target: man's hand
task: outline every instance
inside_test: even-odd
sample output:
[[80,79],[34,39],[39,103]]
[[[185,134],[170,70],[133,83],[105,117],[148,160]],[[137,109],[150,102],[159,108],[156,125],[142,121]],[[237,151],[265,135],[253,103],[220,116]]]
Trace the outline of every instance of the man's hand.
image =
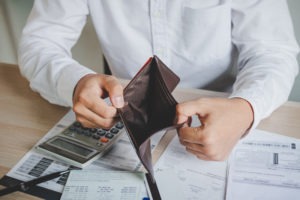
[[249,129],[253,121],[253,113],[251,105],[246,100],[239,98],[225,99],[227,98],[202,98],[197,100],[181,103],[177,105],[177,124],[188,122],[192,115],[198,115],[198,117],[201,122],[201,126],[197,127],[189,127],[189,124],[180,128],[178,131],[179,137],[181,144],[185,146],[187,151],[192,153],[202,160],[213,160],[218,161],[225,160],[230,153],[234,146],[248,129]]
[[[124,103],[123,94],[123,88],[116,78],[113,76],[104,75],[100,74],[89,74],[80,79],[74,91],[73,100],[73,109],[76,115],[76,120],[82,123],[83,126],[88,127],[93,127],[110,128],[115,122],[115,117],[117,112],[116,108],[123,107]],[[113,105],[108,105],[102,98],[109,96]]]

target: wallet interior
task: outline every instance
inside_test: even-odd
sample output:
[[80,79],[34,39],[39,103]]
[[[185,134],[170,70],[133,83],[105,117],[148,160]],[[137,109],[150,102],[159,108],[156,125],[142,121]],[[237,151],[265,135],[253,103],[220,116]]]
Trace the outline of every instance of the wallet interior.
[[179,82],[180,80],[178,76],[174,73],[156,56],[150,58],[125,88],[124,93],[125,107],[118,109],[119,114],[127,130],[130,139],[137,153],[137,154],[145,168],[150,174],[154,183],[155,181],[153,174],[152,160],[150,144],[150,137],[154,134],[164,129],[167,129],[174,126],[174,120],[176,113],[176,108],[177,102],[174,98],[171,93]]

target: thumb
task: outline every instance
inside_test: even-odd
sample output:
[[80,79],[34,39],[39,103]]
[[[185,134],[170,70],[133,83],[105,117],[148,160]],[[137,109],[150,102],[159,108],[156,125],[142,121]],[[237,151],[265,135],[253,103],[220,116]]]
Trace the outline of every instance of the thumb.
[[110,96],[111,101],[113,106],[117,108],[122,108],[124,105],[124,99],[123,95],[119,95],[121,96]]
[[112,105],[117,108],[120,108],[124,106],[123,88],[122,86],[115,77],[111,76],[105,79],[103,86],[108,93],[109,96],[111,101]]
[[183,103],[179,103],[176,107],[176,112],[177,124],[185,123],[189,123],[190,119],[191,121],[191,116],[195,114],[196,114],[195,109],[192,108],[191,102],[185,102]]
[[196,115],[201,116],[205,115],[208,111],[207,106],[206,108],[205,104],[201,103],[201,100],[195,100],[193,101],[189,101],[181,103],[178,104],[176,108],[177,120],[178,118],[177,123],[182,123],[187,121],[191,116]]

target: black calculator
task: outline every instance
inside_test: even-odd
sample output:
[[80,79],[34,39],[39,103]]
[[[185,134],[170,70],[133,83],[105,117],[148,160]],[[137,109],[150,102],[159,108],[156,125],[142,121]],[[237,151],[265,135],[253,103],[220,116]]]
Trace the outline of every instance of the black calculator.
[[109,150],[118,139],[125,131],[124,125],[121,121],[117,122],[112,128],[107,130],[99,128],[87,128],[82,126],[80,122],[76,121],[69,126],[60,133],[37,146],[37,149],[52,155],[74,166],[81,168],[89,164],[100,157]]

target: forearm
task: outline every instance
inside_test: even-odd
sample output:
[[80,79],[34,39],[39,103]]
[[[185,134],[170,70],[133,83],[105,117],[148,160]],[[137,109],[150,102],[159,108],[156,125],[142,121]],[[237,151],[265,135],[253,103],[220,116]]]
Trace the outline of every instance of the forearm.
[[296,52],[283,50],[278,47],[273,50],[267,50],[260,52],[256,51],[251,54],[248,51],[249,59],[239,62],[240,66],[243,66],[238,73],[236,81],[234,84],[233,92],[230,97],[240,97],[249,101],[253,108],[255,114],[253,128],[257,126],[260,120],[268,116],[277,108],[287,100],[293,85],[296,76],[298,72],[298,65],[296,59]]
[[257,1],[251,0],[246,2],[234,1],[232,14],[233,24],[232,36],[233,42],[236,46],[239,53],[237,78],[233,88],[233,92],[231,97],[240,97],[245,99],[251,103],[254,113],[254,118],[253,129],[257,126],[261,119],[266,117],[279,106],[287,100],[296,76],[298,72],[297,56],[299,48],[295,39],[293,29],[286,2],[285,0],[271,1],[273,0],[263,0]]
[[[27,23],[24,29],[19,47],[18,58],[21,73],[30,81],[30,85],[33,90],[38,91],[41,95],[52,103],[67,106],[72,106],[72,95],[73,89],[80,78],[88,73],[94,73],[71,58],[71,49],[77,40],[85,23],[87,11],[84,7],[84,2],[79,0],[75,1],[65,1],[61,2],[52,0],[47,3],[40,1],[36,1]],[[78,8],[73,8],[77,4]]]
[[53,47],[49,44],[43,44],[43,41],[35,41],[35,39],[28,39],[24,38],[21,42],[19,48],[19,65],[22,75],[26,77],[30,81],[30,86],[33,90],[38,92],[46,99],[50,102],[60,105],[67,106],[72,106],[72,95],[73,89],[81,77],[89,73],[95,73],[90,70],[82,66],[68,55],[64,53],[60,50],[55,47]]

